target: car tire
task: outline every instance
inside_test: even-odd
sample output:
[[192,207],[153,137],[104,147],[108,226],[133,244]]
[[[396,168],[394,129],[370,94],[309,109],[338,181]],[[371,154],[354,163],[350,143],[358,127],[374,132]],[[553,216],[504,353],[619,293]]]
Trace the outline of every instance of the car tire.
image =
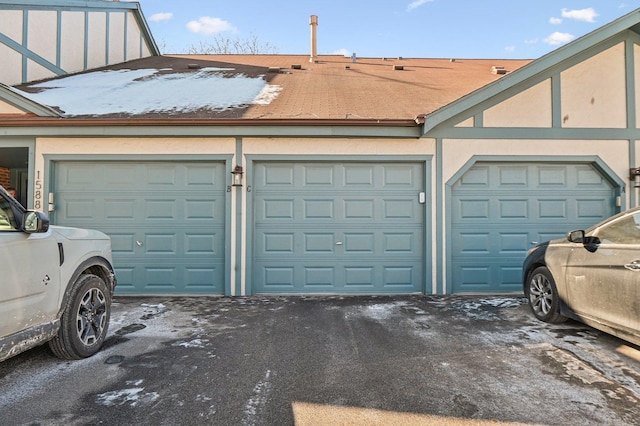
[[529,276],[526,294],[529,305],[535,317],[539,320],[550,323],[562,323],[568,319],[560,313],[560,300],[555,281],[551,273],[547,267],[542,266],[535,269]]
[[111,294],[103,279],[95,275],[89,274],[84,274],[77,279],[72,288],[63,311],[60,328],[57,335],[48,344],[55,355],[64,359],[79,359],[88,357],[96,353],[101,347],[106,337],[111,311]]

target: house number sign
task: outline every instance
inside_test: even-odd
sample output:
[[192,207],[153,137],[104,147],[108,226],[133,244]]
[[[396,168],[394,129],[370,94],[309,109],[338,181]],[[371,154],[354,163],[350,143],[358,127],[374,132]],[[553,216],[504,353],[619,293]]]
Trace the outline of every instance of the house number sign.
[[42,207],[42,186],[41,173],[40,171],[36,171],[36,179],[34,185],[35,192],[34,195],[35,202],[34,204],[34,208],[40,210]]

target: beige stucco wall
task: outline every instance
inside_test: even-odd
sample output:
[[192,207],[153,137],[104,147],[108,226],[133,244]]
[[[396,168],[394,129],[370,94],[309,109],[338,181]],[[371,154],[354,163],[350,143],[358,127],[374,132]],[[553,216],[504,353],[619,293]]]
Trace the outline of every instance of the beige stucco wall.
[[57,35],[57,13],[54,11],[30,11],[28,14],[28,32],[27,45],[28,49],[32,51],[48,61],[54,64],[56,63],[56,49],[58,40]]
[[140,57],[141,34],[133,13],[129,12],[127,15],[127,22],[126,20],[127,28],[126,53],[126,59],[128,60],[135,59]]
[[[623,181],[627,179],[629,172],[629,142],[625,140],[489,140],[458,140],[450,139],[443,142],[442,168],[443,169],[443,186],[470,160],[475,156],[488,156],[492,158],[503,158],[508,161],[528,160],[529,161],[537,159],[543,154],[545,158],[556,156],[563,159],[576,159],[580,157],[599,158]],[[629,199],[626,199],[626,206],[629,206]]]
[[109,15],[109,47],[108,62],[109,64],[120,63],[125,60],[124,47],[125,49],[125,13],[110,12]]
[[504,101],[484,111],[483,116],[483,121],[484,127],[552,127],[552,97],[551,80],[548,79],[519,93]]
[[516,161],[520,157],[538,158],[542,155],[546,157],[555,156],[566,158],[589,157],[598,156],[614,171],[621,177],[628,175],[629,153],[629,144],[627,140],[539,140],[535,139],[527,140],[490,140],[446,139],[443,143],[443,156],[442,160],[443,182],[447,182],[474,156],[483,156],[502,157]]
[[[28,15],[28,30],[27,44],[27,48],[52,64],[56,64],[57,54],[57,44],[58,40],[57,33],[57,13],[50,11],[30,11]],[[27,79],[31,81],[47,78],[54,76],[55,74],[32,60],[27,60]],[[16,64],[20,70],[23,64]]]
[[27,81],[34,81],[53,77],[56,75],[49,70],[38,63],[28,58],[27,63]]
[[14,106],[0,100],[0,114],[26,114],[25,112],[15,107]]
[[636,128],[640,128],[640,45],[634,43],[634,60],[635,74],[634,78],[635,82],[636,118]]
[[22,44],[22,39],[23,33],[22,29],[23,25],[23,12],[19,10],[2,10],[0,13],[0,20],[2,23],[2,33],[9,38],[19,44]]
[[105,65],[106,51],[106,13],[102,12],[94,12],[89,14],[88,19],[88,25],[89,29],[88,38],[88,45],[92,47],[87,53],[88,68],[93,68]]
[[568,128],[626,128],[626,92],[625,69],[625,51],[624,42],[619,44],[580,63],[562,72],[561,79],[562,126]]
[[0,82],[7,84],[16,84],[20,82],[22,77],[22,67],[13,66],[14,64],[21,63],[22,57],[19,53],[3,44],[0,44],[0,58],[2,58],[3,66],[0,66]]
[[404,140],[388,139],[353,139],[349,138],[339,139],[313,138],[304,139],[298,138],[244,138],[243,143],[243,154],[302,155],[425,155],[435,155],[435,143],[433,139],[408,139]]
[[[50,10],[28,10],[27,15],[27,48],[47,61],[68,73],[85,70],[85,58],[87,67],[91,69],[151,55],[149,47],[143,40],[141,31],[133,11],[89,12],[87,25],[85,29],[85,11],[60,11],[61,27],[58,31],[58,11]],[[22,84],[23,70],[23,55],[0,43],[0,56],[2,63],[0,70],[0,82],[9,85]],[[23,45],[24,21],[22,11],[8,10],[0,10],[1,33],[20,45]],[[29,59],[27,62],[26,73],[27,82],[53,77],[57,74]],[[60,58],[58,58],[58,44],[60,44]],[[108,43],[109,52],[105,51]],[[109,17],[107,29],[107,14]],[[60,40],[57,39],[60,30]]]
[[140,155],[144,154],[153,155],[160,155],[165,154],[169,155],[216,154],[231,154],[235,152],[235,138],[205,138],[201,137],[187,138],[138,138],[106,137],[104,138],[37,138],[36,143],[36,167],[44,162],[43,156],[47,154],[72,154],[76,155],[80,153],[84,155]]
[[474,117],[470,117],[467,119],[462,121],[453,127],[467,128],[465,127],[474,127],[475,123],[475,119]]
[[84,69],[85,24],[85,14],[82,12],[69,11],[67,12],[62,12],[61,19],[62,24],[61,33],[61,48],[65,53],[61,58],[60,67],[68,72],[76,72]]

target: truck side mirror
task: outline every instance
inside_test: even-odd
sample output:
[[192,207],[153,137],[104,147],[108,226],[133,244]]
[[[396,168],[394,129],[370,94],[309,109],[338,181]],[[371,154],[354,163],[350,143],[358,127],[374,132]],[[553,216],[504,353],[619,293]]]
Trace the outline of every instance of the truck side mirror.
[[50,222],[48,218],[44,213],[37,211],[26,211],[23,216],[22,231],[26,233],[42,233],[46,232],[49,228]]

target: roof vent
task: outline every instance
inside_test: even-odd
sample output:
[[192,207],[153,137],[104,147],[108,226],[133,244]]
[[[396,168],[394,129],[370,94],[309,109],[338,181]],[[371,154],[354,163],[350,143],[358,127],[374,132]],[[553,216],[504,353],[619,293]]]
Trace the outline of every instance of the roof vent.
[[491,69],[491,73],[494,74],[506,74],[507,72],[507,71],[504,67],[500,66],[493,66]]
[[292,64],[291,67],[292,69],[296,69],[298,70],[302,69],[302,65],[300,64]]
[[278,67],[269,67],[268,69],[268,73],[278,73],[280,72],[280,68]]
[[187,65],[188,69],[201,69],[201,65],[192,63]]
[[399,71],[404,70],[404,66],[402,65],[394,65],[392,66],[393,70]]

